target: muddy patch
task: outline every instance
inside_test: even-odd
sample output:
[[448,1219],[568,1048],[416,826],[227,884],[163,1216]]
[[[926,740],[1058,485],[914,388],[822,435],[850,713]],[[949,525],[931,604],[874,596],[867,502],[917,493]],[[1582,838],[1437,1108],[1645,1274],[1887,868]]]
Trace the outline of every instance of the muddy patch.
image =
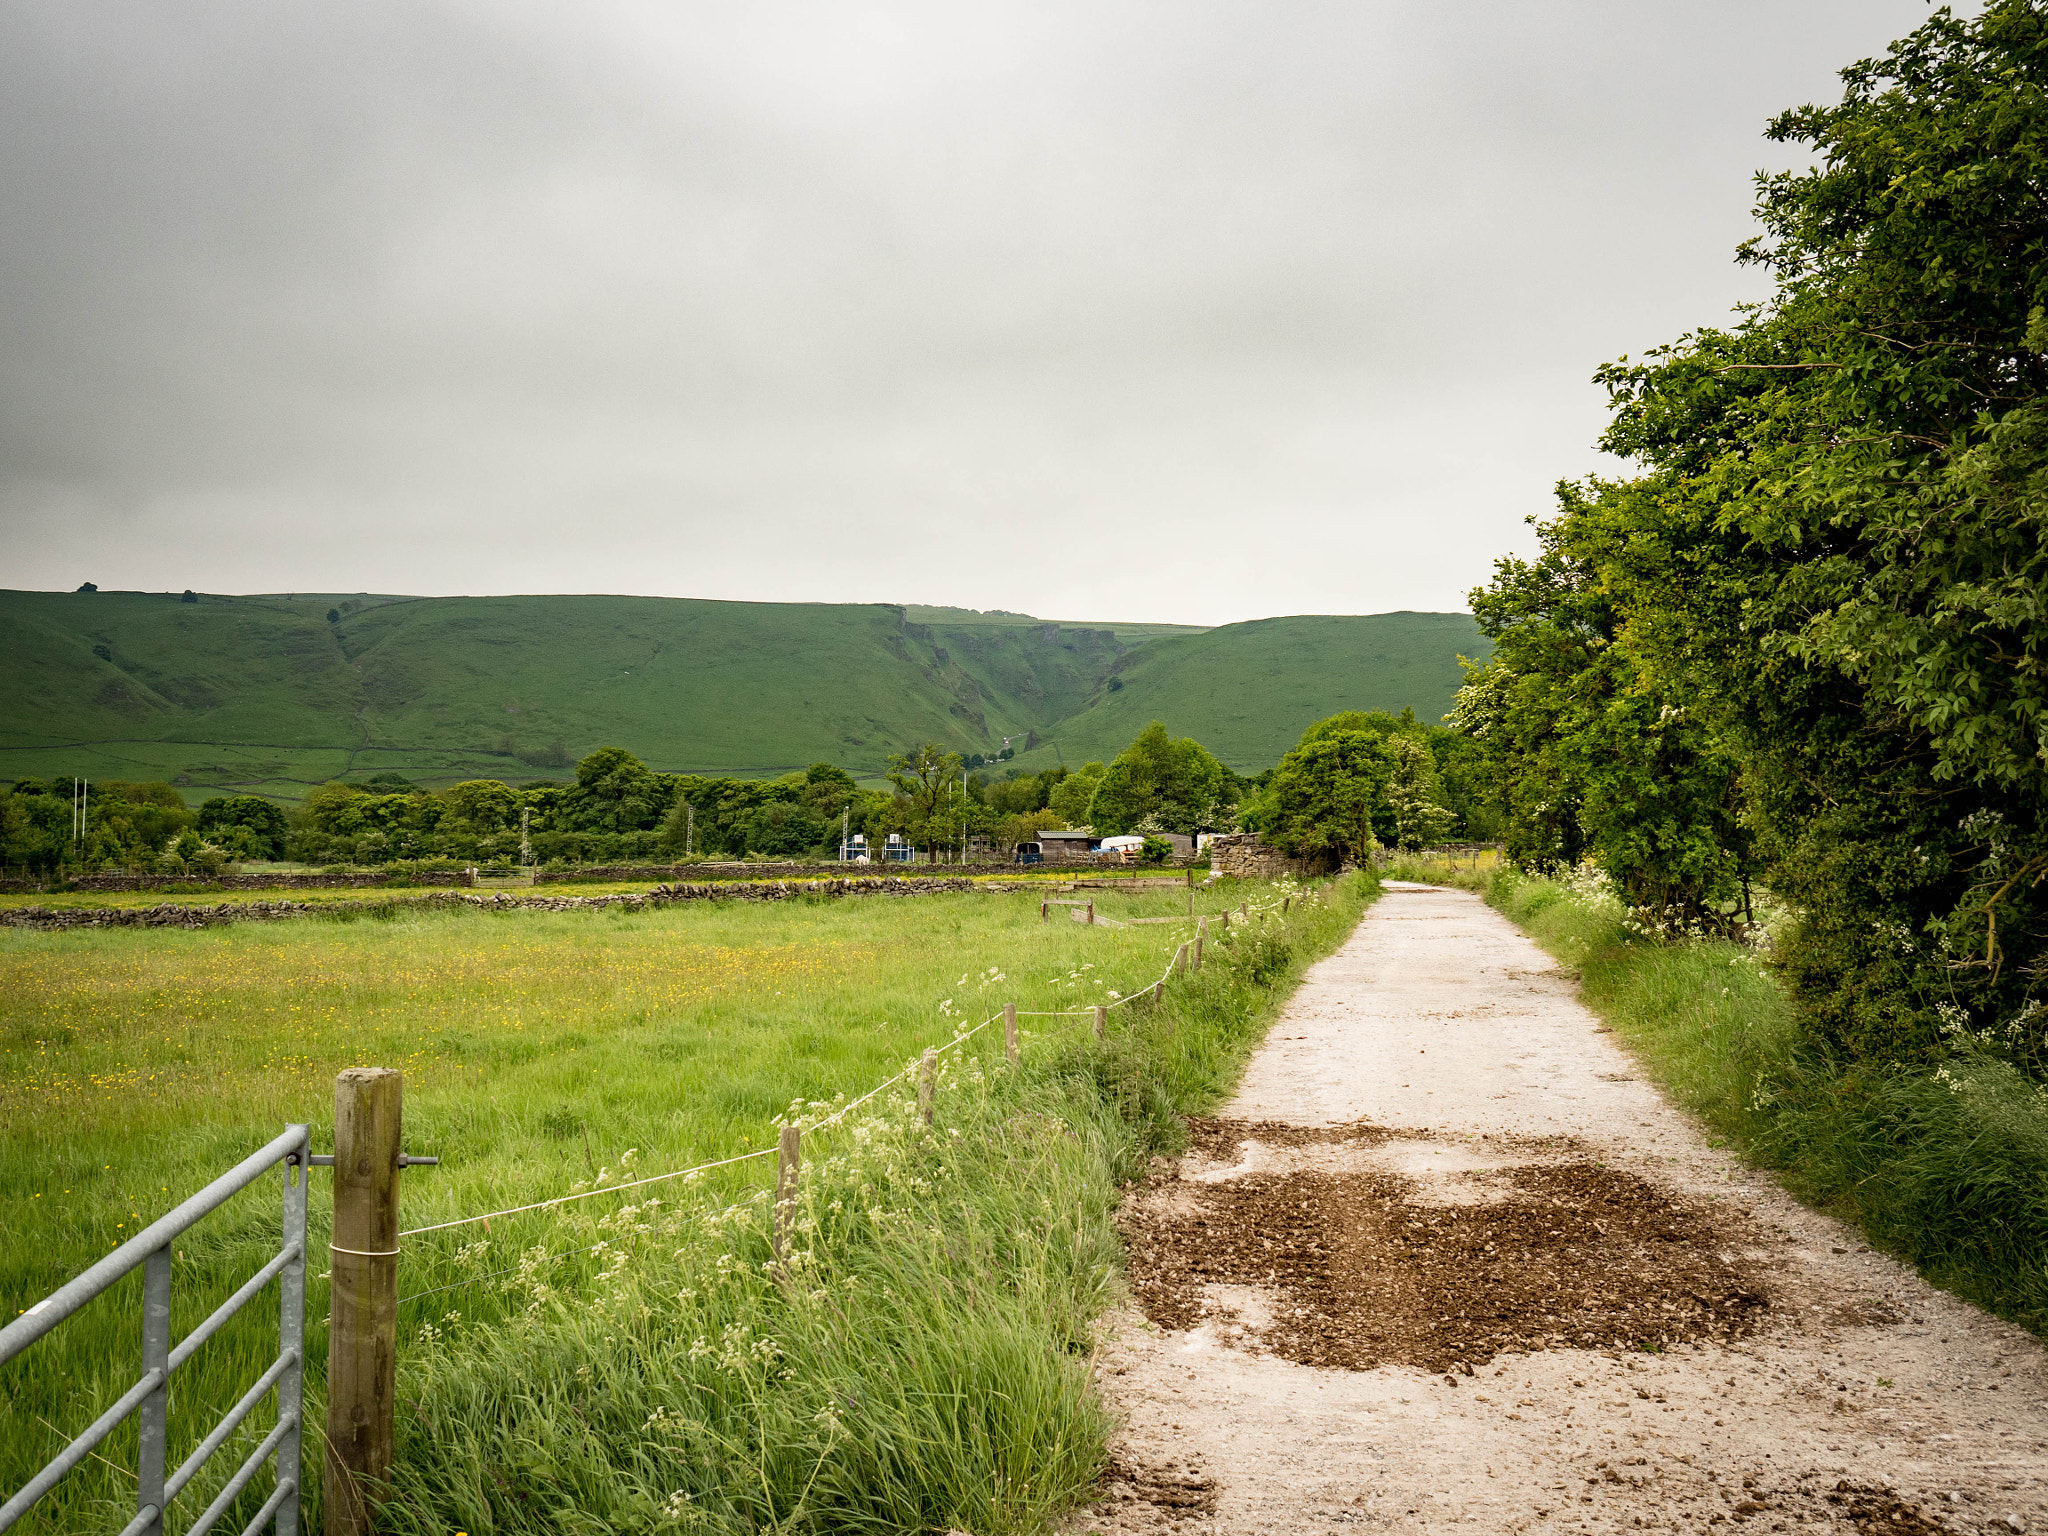
[[1105,1470],[1095,1492],[1089,1513],[1100,1516],[1120,1516],[1142,1520],[1175,1522],[1212,1516],[1216,1511],[1217,1485],[1191,1462],[1147,1465],[1123,1456],[1115,1456]]
[[[1736,1220],[1672,1198],[1635,1176],[1566,1150],[1543,1155],[1526,1146],[1440,1139],[1376,1126],[1307,1128],[1208,1120],[1191,1126],[1191,1157],[1123,1206],[1133,1294],[1153,1323],[1183,1332],[1208,1327],[1233,1345],[1314,1366],[1362,1369],[1397,1363],[1455,1376],[1506,1352],[1560,1348],[1657,1350],[1676,1343],[1739,1338],[1760,1329],[1771,1311],[1770,1289],[1741,1255],[1765,1239]],[[1284,1154],[1301,1147],[1352,1153],[1341,1161]]]

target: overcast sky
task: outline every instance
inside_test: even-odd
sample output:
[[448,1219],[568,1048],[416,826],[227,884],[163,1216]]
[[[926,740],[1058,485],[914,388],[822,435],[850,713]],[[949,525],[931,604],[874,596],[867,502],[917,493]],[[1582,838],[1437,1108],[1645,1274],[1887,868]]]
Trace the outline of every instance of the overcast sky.
[[1282,613],[1458,608],[1561,478],[1603,470],[1595,366],[1716,320],[1763,285],[1730,258],[1751,227],[1751,172],[1796,162],[1760,134],[1775,110],[1839,95],[1835,71],[1923,21],[1919,0],[1609,0],[903,3],[184,0],[9,0],[0,25],[0,585],[447,593],[590,591],[771,600],[887,600],[1015,609],[1055,617],[1218,623]]

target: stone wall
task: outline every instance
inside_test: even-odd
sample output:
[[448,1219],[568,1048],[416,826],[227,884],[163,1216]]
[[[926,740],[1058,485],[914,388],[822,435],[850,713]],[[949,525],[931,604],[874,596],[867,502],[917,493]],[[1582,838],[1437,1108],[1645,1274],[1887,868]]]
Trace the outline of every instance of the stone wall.
[[661,885],[650,891],[589,896],[520,896],[501,891],[487,895],[450,891],[364,902],[295,902],[289,900],[198,905],[161,904],[144,908],[61,908],[31,907],[0,909],[0,926],[49,930],[113,927],[164,927],[197,928],[244,921],[265,921],[316,915],[343,916],[375,908],[464,905],[492,911],[532,910],[565,911],[622,906],[634,910],[698,900],[780,901],[797,897],[911,897],[985,889],[966,877],[866,877],[754,883],[706,882]]
[[1264,845],[1256,832],[1216,835],[1208,844],[1212,871],[1228,877],[1269,879],[1284,876],[1301,876],[1316,872],[1309,869],[1306,863]]

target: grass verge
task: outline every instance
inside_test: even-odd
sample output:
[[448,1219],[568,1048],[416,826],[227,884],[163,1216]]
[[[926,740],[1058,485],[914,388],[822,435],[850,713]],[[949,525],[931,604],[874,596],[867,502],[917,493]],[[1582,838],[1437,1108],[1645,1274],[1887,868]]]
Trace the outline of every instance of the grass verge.
[[[1118,1184],[1179,1134],[1178,1116],[1220,1096],[1303,966],[1342,940],[1371,894],[1370,880],[1344,879],[1278,917],[1213,933],[1204,971],[1169,985],[1165,1004],[1119,1007],[1101,1043],[1085,1021],[1030,1015],[1112,998],[1157,976],[1183,930],[1041,922],[1030,894],[561,913],[402,912],[366,919],[171,931],[0,932],[0,1193],[16,1240],[0,1256],[9,1311],[22,1307],[291,1119],[310,1120],[325,1147],[333,1070],[360,1061],[407,1068],[407,1143],[445,1161],[405,1180],[407,1226],[515,1205],[771,1143],[776,1114],[810,1121],[1006,1000],[1025,1010],[1022,1066],[1004,1062],[998,1024],[946,1059],[934,1128],[925,1130],[907,1088],[807,1141],[802,1219],[788,1269],[768,1274],[766,1163],[408,1240],[400,1274],[400,1465],[386,1523],[395,1531],[1038,1530],[1095,1476],[1106,1429],[1086,1373],[1090,1321],[1119,1283],[1111,1211]],[[9,1367],[0,1478],[33,1466],[124,1385],[136,1350],[133,1297],[110,1296]],[[277,1219],[271,1189],[252,1190],[180,1247],[175,1298],[180,1332],[258,1263]],[[267,1359],[275,1322],[228,1329],[179,1377],[172,1457]],[[132,1441],[110,1443],[21,1529],[51,1531],[118,1526]],[[1186,891],[1095,892],[1104,917],[1173,915]],[[309,1286],[309,1423],[319,1424],[326,1287]],[[1198,894],[1203,910],[1272,897],[1271,887],[1231,882]],[[315,1177],[314,1274],[323,1263],[327,1188]]]
[[1584,998],[1627,1043],[1664,1090],[1754,1164],[1775,1170],[1798,1196],[1860,1226],[1872,1243],[1915,1265],[1928,1280],[2038,1334],[2048,1335],[2048,1090],[2001,1061],[1965,1045],[1938,1067],[1838,1062],[1803,1037],[1785,995],[1756,951],[1719,940],[1666,943],[1629,932],[1620,905],[1567,882],[1503,872],[1477,876],[1423,863],[1393,865],[1386,876],[1458,884],[1479,892],[1581,978]]

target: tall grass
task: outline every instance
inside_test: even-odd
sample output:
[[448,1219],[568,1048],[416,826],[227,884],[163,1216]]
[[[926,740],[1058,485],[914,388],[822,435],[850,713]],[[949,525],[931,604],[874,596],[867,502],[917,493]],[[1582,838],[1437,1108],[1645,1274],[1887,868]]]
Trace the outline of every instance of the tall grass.
[[[936,1129],[927,1135],[903,1093],[808,1141],[799,1283],[766,1275],[766,1163],[408,1240],[402,1275],[398,1530],[923,1529],[942,1519],[987,1532],[1038,1528],[1093,1475],[1105,1428],[1085,1372],[1089,1320],[1115,1285],[1114,1187],[1178,1133],[1177,1115],[1220,1094],[1300,966],[1342,938],[1370,891],[1344,880],[1290,916],[1215,936],[1204,973],[1174,985],[1165,1008],[1121,1007],[1105,1043],[1071,1019],[1026,1018],[1022,1069],[1003,1064],[997,1028],[949,1058]],[[1028,1011],[1077,1007],[1150,982],[1183,935],[1176,929],[1041,924],[1029,895],[687,907],[642,914],[432,913],[209,930],[0,935],[7,1076],[0,1080],[0,1192],[21,1236],[0,1257],[10,1310],[21,1307],[199,1183],[286,1119],[309,1119],[326,1145],[333,1070],[355,1062],[407,1063],[407,1143],[445,1163],[405,1177],[407,1226],[513,1205],[771,1143],[777,1114],[815,1119],[841,1090],[860,1091],[1007,1000]],[[18,1479],[125,1383],[136,1348],[132,1303],[98,1305],[11,1367],[1,1469]],[[267,1188],[194,1234],[177,1268],[182,1328],[259,1261],[276,1219]],[[229,1402],[274,1345],[262,1317],[203,1352],[180,1385],[173,1420],[196,1437],[202,1404]],[[29,1530],[105,1525],[132,1490],[114,1465],[80,1471]],[[1165,915],[1185,905],[1180,892],[1096,893],[1104,915]],[[319,1424],[325,1286],[310,1286],[312,1423]],[[1236,885],[1201,898],[1205,910],[1263,893]],[[328,1191],[315,1174],[315,1274]]]
[[1527,877],[1514,872],[1460,877],[1438,865],[1412,862],[1386,873],[1475,888],[1581,978],[1584,996],[1671,1096],[1754,1163],[1778,1171],[1794,1193],[1860,1226],[1872,1243],[1914,1264],[1929,1280],[2037,1333],[2048,1333],[2048,1090],[1965,1042],[1939,1067],[1852,1063],[1831,1058],[1808,1041],[1762,956],[1738,944],[1704,940],[1664,942],[1629,931],[1622,907],[1586,883]]

